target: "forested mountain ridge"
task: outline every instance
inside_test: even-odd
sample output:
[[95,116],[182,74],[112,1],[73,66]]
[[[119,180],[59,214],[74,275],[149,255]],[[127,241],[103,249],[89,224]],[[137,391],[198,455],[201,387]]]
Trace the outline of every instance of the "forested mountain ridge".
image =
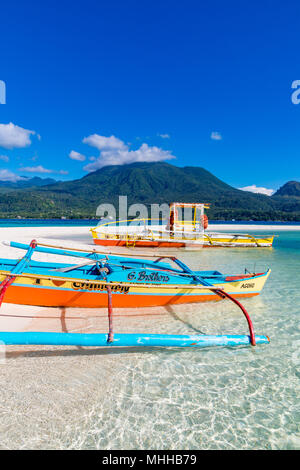
[[0,217],[82,217],[95,217],[98,205],[102,203],[113,203],[117,208],[119,195],[128,195],[128,204],[137,203],[149,204],[154,203],[187,202],[203,202],[210,203],[211,207],[208,213],[209,219],[230,220],[283,220],[300,221],[300,201],[297,197],[288,195],[284,197],[277,193],[272,197],[239,190],[225,183],[203,168],[199,167],[178,167],[162,161],[152,163],[136,163],[125,165],[106,166],[79,179],[71,181],[57,182],[39,187],[10,190],[6,192],[2,187],[0,202]]

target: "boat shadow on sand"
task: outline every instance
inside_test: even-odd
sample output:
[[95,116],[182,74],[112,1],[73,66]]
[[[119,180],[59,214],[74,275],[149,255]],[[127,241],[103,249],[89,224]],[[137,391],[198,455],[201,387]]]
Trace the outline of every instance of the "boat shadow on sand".
[[[131,346],[123,347],[112,347],[108,349],[107,347],[87,348],[80,346],[76,346],[76,348],[70,350],[70,349],[40,350],[40,346],[38,350],[23,350],[6,351],[6,359],[15,359],[20,356],[25,357],[44,357],[67,356],[72,356],[76,355],[81,356],[104,355],[113,354],[111,355],[139,353],[153,353],[153,351],[162,351],[166,349],[163,347],[155,347],[151,346],[147,347],[136,347],[138,346],[130,347]],[[206,334],[199,329],[194,327],[191,323],[183,319],[176,313],[175,309],[169,305],[164,307],[165,312],[169,314],[176,321],[183,323],[197,334]],[[66,316],[66,309],[61,307],[60,311],[61,331],[68,333],[69,331],[67,327]],[[168,352],[176,352],[177,348],[170,347]]]
[[[32,350],[7,351],[5,355],[6,359],[16,359],[20,357],[33,358],[55,357],[60,356],[68,357],[73,356],[97,356],[127,354],[142,354],[153,354],[153,352],[166,352],[166,347],[155,347],[151,346],[147,347],[143,346],[144,347],[113,347],[109,348],[105,347],[89,348],[82,347],[77,345],[75,349],[70,349],[40,350]],[[168,350],[169,353],[174,353],[178,352],[178,348],[174,347],[169,347]]]

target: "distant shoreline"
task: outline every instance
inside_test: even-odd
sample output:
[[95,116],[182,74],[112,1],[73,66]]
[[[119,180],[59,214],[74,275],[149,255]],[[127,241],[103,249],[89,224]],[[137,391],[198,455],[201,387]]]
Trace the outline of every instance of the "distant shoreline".
[[[207,231],[252,231],[300,231],[300,222],[290,222],[268,221],[264,222],[258,221],[209,221],[209,225]],[[97,225],[99,219],[0,219],[0,228],[27,227],[86,227],[92,227]]]

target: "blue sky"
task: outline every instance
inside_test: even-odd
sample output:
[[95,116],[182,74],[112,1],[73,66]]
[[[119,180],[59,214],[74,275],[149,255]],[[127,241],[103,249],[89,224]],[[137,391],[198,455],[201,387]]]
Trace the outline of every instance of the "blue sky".
[[300,104],[292,103],[292,83],[300,78],[299,44],[300,40],[300,3],[296,1],[217,1],[211,2],[189,1],[115,1],[46,1],[40,2],[2,2],[0,22],[0,79],[6,83],[6,104],[0,104],[0,178],[14,178],[22,175],[74,179],[106,164],[146,160],[165,160],[180,166],[202,166],[235,187],[255,186],[276,189],[287,181],[300,179]]

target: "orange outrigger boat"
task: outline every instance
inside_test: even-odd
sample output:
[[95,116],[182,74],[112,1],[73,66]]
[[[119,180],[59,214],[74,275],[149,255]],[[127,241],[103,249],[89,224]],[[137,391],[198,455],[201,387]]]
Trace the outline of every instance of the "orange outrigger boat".
[[[0,259],[0,278],[1,286],[8,282],[5,294],[5,302],[29,305],[60,307],[105,307],[107,303],[107,287],[110,287],[113,294],[115,307],[148,307],[201,302],[219,300],[228,294],[236,298],[257,296],[261,291],[268,277],[270,272],[235,275],[225,275],[217,271],[193,271],[177,258],[165,256],[150,260],[106,254],[94,251],[72,251],[72,249],[47,246],[40,244],[30,250],[30,246],[10,241],[10,246],[23,249],[28,249],[27,257],[21,264],[19,260]],[[31,256],[34,251],[77,257],[85,261],[78,264],[53,263],[32,261]]]
[[[18,260],[0,259],[0,306],[5,297],[5,302],[27,305],[62,307],[108,307],[109,332],[97,334],[46,332],[0,332],[0,342],[7,344],[37,344],[99,346],[164,346],[191,347],[252,345],[268,343],[270,338],[260,335],[255,336],[252,323],[247,311],[236,298],[258,295],[271,272],[247,274],[237,276],[227,276],[217,271],[193,271],[177,258],[166,256],[148,260],[150,254],[140,255],[139,259],[105,253],[51,246],[37,243],[34,239],[29,246],[11,241],[8,246],[27,250],[25,256]],[[240,307],[247,320],[250,335],[174,335],[152,334],[113,334],[113,304],[117,307],[132,307],[159,306],[172,304],[218,300],[228,298]],[[81,259],[81,264],[56,263],[32,261],[32,256],[35,251]],[[174,268],[169,261],[175,263]]]

